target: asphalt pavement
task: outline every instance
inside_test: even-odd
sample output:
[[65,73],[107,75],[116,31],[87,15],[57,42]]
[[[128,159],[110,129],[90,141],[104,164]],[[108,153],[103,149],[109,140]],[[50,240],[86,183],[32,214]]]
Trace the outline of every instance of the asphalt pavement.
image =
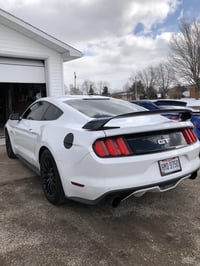
[[45,198],[41,189],[40,179],[17,159],[13,160],[7,158],[5,151],[5,146],[0,146],[0,248],[0,265],[22,265],[26,266],[37,265],[62,265],[77,266],[104,265],[109,266],[150,265],[189,265],[200,266],[200,177],[193,181],[187,180],[171,191],[159,194],[147,194],[140,198],[130,198],[122,203],[119,207],[115,209],[108,205],[94,206],[89,206],[73,202],[69,202],[59,207],[51,205]]

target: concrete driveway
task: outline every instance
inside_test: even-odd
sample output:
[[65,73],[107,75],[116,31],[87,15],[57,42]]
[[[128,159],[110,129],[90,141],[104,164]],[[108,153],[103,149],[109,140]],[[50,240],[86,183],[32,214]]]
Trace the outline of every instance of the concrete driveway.
[[4,146],[0,146],[0,253],[0,265],[38,265],[67,265],[72,266],[81,265],[124,265],[200,265],[200,178],[194,181],[187,180],[174,190],[160,194],[147,194],[141,198],[131,198],[124,202],[116,209],[107,205],[101,206],[89,206],[71,202],[57,208],[46,201],[41,190],[40,179],[17,160],[11,160],[6,157]]

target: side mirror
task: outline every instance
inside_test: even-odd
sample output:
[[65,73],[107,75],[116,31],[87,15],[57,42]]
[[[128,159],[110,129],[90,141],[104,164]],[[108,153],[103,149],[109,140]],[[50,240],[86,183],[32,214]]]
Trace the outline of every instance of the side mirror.
[[11,120],[20,120],[21,118],[19,113],[14,113],[10,115],[9,118]]

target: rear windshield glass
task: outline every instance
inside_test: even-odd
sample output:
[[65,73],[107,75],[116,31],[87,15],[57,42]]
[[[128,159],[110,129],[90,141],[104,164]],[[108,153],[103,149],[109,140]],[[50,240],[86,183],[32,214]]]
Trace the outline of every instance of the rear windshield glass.
[[122,114],[133,112],[141,111],[145,110],[145,109],[141,107],[125,101],[117,101],[109,99],[75,99],[73,100],[69,100],[64,102],[69,105],[84,114],[90,117],[95,118],[109,117],[116,116]]

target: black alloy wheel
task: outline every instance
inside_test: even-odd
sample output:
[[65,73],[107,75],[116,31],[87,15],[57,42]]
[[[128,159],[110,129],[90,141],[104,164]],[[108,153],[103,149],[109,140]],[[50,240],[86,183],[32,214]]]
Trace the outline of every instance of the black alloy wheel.
[[45,195],[49,202],[50,202],[55,205],[59,205],[65,201],[65,196],[60,178],[60,176],[54,159],[52,155],[49,150],[45,149],[43,152],[40,159],[40,170],[42,185],[43,190]]
[[6,150],[8,157],[12,159],[16,158],[16,156],[14,152],[13,151],[12,146],[9,135],[6,129],[5,132],[5,138]]

